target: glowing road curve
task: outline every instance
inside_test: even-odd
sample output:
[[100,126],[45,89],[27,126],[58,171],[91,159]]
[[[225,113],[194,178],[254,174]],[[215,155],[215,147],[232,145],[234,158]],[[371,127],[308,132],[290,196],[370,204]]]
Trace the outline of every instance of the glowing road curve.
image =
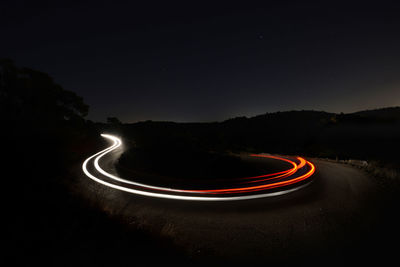
[[253,154],[250,156],[261,157],[284,161],[292,167],[283,171],[256,176],[237,179],[231,179],[235,182],[234,186],[225,188],[199,189],[185,189],[171,188],[149,185],[122,178],[107,172],[100,167],[100,160],[106,155],[120,148],[122,143],[120,139],[112,135],[102,134],[101,136],[113,142],[111,146],[91,156],[84,161],[82,165],[82,169],[86,176],[98,183],[108,187],[134,194],[152,197],[181,200],[204,201],[229,201],[244,200],[275,196],[284,194],[295,191],[308,185],[311,180],[310,177],[315,173],[315,166],[310,162],[300,157],[282,157],[260,154]]

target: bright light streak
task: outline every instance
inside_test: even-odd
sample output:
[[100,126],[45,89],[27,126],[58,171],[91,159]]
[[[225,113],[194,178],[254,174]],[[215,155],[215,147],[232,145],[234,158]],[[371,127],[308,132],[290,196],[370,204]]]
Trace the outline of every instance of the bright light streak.
[[[120,147],[122,143],[120,139],[111,135],[102,134],[101,136],[110,140],[114,143],[109,147],[91,156],[84,161],[82,165],[83,172],[91,179],[105,186],[130,193],[152,197],[181,200],[204,201],[225,201],[244,200],[260,198],[280,195],[295,191],[309,184],[308,183],[302,184],[296,187],[290,188],[283,188],[279,191],[269,192],[265,190],[296,184],[310,177],[315,172],[315,166],[302,158],[298,157],[300,164],[284,158],[274,156],[260,155],[252,155],[255,156],[266,157],[283,160],[293,165],[291,169],[281,172],[246,178],[241,179],[256,179],[253,181],[260,182],[273,179],[284,179],[296,174],[298,170],[303,169],[306,165],[311,168],[305,174],[289,179],[277,182],[248,187],[205,190],[193,190],[177,189],[154,186],[135,182],[118,177],[103,170],[100,166],[99,161],[102,157]],[[128,185],[124,186],[108,182],[95,176],[88,171],[87,166],[92,159],[94,167],[100,174],[120,183]],[[258,191],[248,195],[230,196],[214,196],[217,194],[240,194]],[[256,180],[264,177],[269,177],[271,178]],[[160,192],[152,192],[147,190],[162,191]],[[183,193],[187,195],[180,195],[176,193]],[[205,195],[209,196],[199,196],[198,194]],[[208,195],[213,193],[213,197]],[[131,188],[134,186],[139,188]],[[258,192],[262,190],[264,192]],[[126,187],[130,185],[131,187]]]

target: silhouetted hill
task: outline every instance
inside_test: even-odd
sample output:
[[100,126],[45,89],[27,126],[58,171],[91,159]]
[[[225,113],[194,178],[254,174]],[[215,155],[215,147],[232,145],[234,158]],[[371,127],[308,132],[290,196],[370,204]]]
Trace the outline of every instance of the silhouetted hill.
[[[120,130],[131,148],[122,155],[120,161],[120,166],[140,166],[142,171],[161,172],[180,174],[175,166],[175,162],[181,162],[182,172],[208,165],[215,166],[208,161],[219,162],[237,162],[231,166],[240,166],[238,159],[228,158],[233,156],[226,152],[260,152],[346,159],[372,160],[391,164],[391,166],[398,166],[397,152],[400,148],[400,124],[399,107],[395,107],[344,114],[338,114],[319,111],[292,111],[268,113],[248,118],[244,117],[233,118],[222,122],[204,123],[189,123],[159,122],[149,121],[120,125]],[[232,172],[238,171],[233,167]]]
[[355,115],[365,118],[376,119],[380,119],[384,121],[392,120],[393,121],[399,121],[400,119],[400,107],[387,107],[389,108],[385,108],[370,110],[361,111],[353,113]]

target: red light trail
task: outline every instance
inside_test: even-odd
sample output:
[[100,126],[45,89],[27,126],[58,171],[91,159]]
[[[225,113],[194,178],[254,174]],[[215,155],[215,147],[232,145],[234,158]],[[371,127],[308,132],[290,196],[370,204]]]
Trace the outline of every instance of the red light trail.
[[[225,201],[242,200],[259,198],[280,195],[294,191],[308,185],[310,178],[315,173],[315,166],[310,162],[300,157],[276,156],[260,154],[250,154],[254,157],[260,157],[283,161],[290,164],[292,167],[283,171],[256,176],[232,179],[232,181],[238,184],[227,188],[207,189],[186,189],[168,188],[140,183],[118,177],[103,170],[100,166],[99,162],[102,157],[119,148],[122,143],[120,139],[114,136],[102,134],[102,136],[114,142],[113,145],[93,155],[84,161],[82,168],[84,172],[88,177],[97,182],[106,186],[123,191],[135,194],[154,197],[183,200],[204,201]],[[88,165],[92,163],[96,172],[96,176],[88,171]],[[244,184],[252,184],[245,187]]]

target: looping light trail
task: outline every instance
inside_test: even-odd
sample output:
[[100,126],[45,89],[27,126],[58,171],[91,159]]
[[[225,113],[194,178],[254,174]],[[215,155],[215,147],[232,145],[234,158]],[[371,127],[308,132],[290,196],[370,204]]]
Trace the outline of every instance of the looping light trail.
[[[107,172],[101,168],[99,162],[101,158],[120,147],[122,143],[120,139],[112,135],[102,134],[101,136],[110,140],[114,143],[111,146],[91,156],[84,161],[82,165],[83,172],[91,179],[103,185],[119,190],[135,194],[153,197],[170,199],[200,201],[226,201],[243,200],[260,198],[280,195],[295,191],[307,185],[309,180],[315,171],[315,166],[310,162],[300,157],[292,159],[287,157],[282,157],[258,154],[252,154],[253,157],[264,157],[283,161],[288,163],[293,166],[288,170],[257,176],[234,179],[239,181],[239,186],[215,189],[177,189],[144,184],[121,178]],[[94,168],[97,176],[88,171],[88,167],[91,163]],[[251,186],[243,186],[243,184],[255,184]]]

